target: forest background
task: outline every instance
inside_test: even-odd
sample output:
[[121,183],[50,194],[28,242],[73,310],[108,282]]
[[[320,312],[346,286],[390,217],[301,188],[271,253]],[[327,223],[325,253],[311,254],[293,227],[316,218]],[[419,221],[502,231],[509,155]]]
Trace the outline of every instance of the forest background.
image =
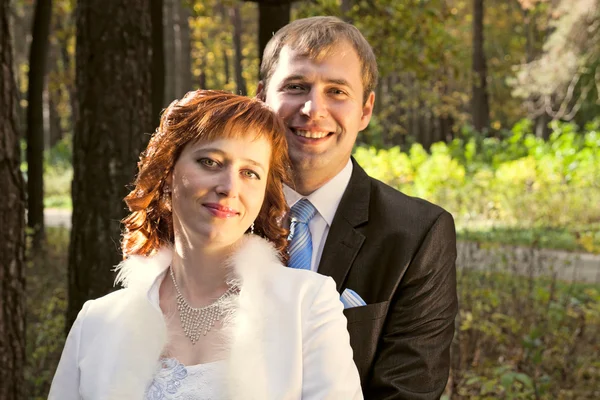
[[[0,143],[2,240],[0,338],[0,399],[45,399],[69,327],[84,301],[112,291],[111,267],[119,262],[119,221],[127,212],[122,199],[134,176],[136,159],[156,127],[161,109],[193,88],[222,89],[254,96],[262,50],[271,33],[292,19],[316,15],[336,15],[355,24],[374,47],[381,75],[376,91],[376,108],[370,125],[359,137],[354,155],[361,165],[373,176],[410,195],[419,196],[443,206],[455,216],[459,236],[458,281],[460,308],[452,350],[452,370],[444,398],[569,399],[600,397],[600,208],[600,0],[340,0],[289,1],[267,0],[131,0],[124,2],[57,0],[0,0],[0,44],[2,67],[0,117],[3,138]],[[72,216],[68,226],[45,226],[44,214],[58,210]],[[585,261],[598,269],[584,276],[580,270]]]

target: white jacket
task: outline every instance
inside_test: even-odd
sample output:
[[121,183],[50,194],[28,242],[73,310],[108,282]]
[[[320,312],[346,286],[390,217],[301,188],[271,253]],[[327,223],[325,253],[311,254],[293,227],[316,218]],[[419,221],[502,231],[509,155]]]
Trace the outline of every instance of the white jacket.
[[[242,289],[234,304],[235,312],[226,320],[224,328],[230,344],[227,361],[227,391],[231,400],[327,400],[362,399],[359,376],[353,360],[342,304],[332,279],[310,271],[301,271],[283,267],[277,257],[275,249],[266,240],[248,234],[232,259],[233,273]],[[157,285],[171,262],[172,252],[163,248],[157,255],[150,257],[132,257],[121,264],[118,278],[126,287],[96,300],[86,301],[69,334],[50,391],[49,400],[109,400],[142,400],[167,340],[166,326],[159,306]]]

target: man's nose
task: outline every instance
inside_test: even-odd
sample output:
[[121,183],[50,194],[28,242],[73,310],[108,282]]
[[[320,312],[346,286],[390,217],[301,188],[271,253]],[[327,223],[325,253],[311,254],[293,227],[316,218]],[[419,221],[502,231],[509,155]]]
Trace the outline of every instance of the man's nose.
[[328,115],[327,106],[327,102],[325,96],[317,91],[312,90],[309,94],[301,109],[301,113],[310,118],[308,119],[315,120],[324,118]]
[[220,174],[218,183],[216,188],[217,194],[227,197],[237,197],[239,193],[240,183],[240,177],[238,173],[230,169],[226,169]]

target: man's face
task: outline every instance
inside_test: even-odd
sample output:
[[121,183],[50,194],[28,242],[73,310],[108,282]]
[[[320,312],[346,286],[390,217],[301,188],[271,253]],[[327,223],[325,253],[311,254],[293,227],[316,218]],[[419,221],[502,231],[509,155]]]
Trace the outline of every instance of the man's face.
[[286,45],[282,48],[277,66],[270,79],[266,88],[259,83],[258,95],[282,117],[288,128],[286,135],[294,171],[301,181],[309,180],[313,185],[315,190],[327,182],[343,169],[350,157],[358,132],[366,128],[370,120],[373,108],[374,94],[370,94],[367,101],[363,104],[363,88],[360,61],[355,50],[348,42],[343,41],[334,46],[317,60],[307,58]]

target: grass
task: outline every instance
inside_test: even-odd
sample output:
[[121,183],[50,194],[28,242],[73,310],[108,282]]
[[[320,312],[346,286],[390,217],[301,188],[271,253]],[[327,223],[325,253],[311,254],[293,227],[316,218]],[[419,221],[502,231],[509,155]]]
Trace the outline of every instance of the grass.
[[487,271],[478,271],[458,268],[458,286],[460,310],[456,323],[457,329],[452,346],[452,365],[451,376],[445,395],[446,399],[582,399],[600,398],[600,362],[597,339],[600,334],[600,285],[562,282],[552,278],[537,278],[519,277],[507,272],[505,266],[500,265]]
[[600,253],[600,224],[596,224],[578,228],[564,228],[542,227],[529,228],[507,227],[495,227],[479,229],[471,229],[465,228],[457,230],[457,235],[459,240],[483,243],[494,243],[510,245],[573,251]]

